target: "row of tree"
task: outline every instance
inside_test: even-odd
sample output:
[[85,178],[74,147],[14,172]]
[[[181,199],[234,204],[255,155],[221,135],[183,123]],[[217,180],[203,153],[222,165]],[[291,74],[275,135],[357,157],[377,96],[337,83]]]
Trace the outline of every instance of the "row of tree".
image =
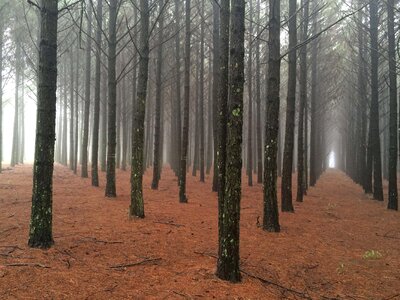
[[[24,136],[24,86],[37,85],[37,115],[32,207],[29,246],[49,248],[52,244],[52,179],[54,159],[84,177],[91,175],[92,186],[99,186],[99,171],[106,171],[105,197],[117,197],[116,168],[131,170],[131,193],[130,216],[143,218],[145,214],[143,195],[143,173],[148,166],[153,168],[152,188],[157,190],[164,162],[168,162],[179,179],[179,202],[187,203],[186,176],[190,165],[194,176],[199,169],[201,182],[205,182],[205,174],[213,172],[213,190],[218,193],[218,214],[219,240],[217,273],[220,278],[236,282],[240,280],[239,261],[239,231],[242,165],[244,161],[248,185],[253,185],[253,173],[264,187],[264,208],[263,229],[272,232],[280,232],[278,205],[278,177],[282,175],[281,194],[281,211],[293,212],[293,173],[297,171],[297,201],[302,202],[309,186],[314,186],[328,165],[329,152],[336,151],[339,166],[377,200],[383,200],[381,147],[389,152],[385,159],[389,182],[389,208],[398,210],[397,185],[398,128],[396,39],[398,35],[395,0],[386,2],[354,0],[344,15],[336,13],[342,7],[334,1],[288,0],[269,0],[268,5],[258,0],[251,0],[246,5],[244,0],[197,1],[141,0],[136,1],[110,0],[65,1],[61,4],[54,0],[43,0],[22,6],[23,14],[14,17],[26,21],[23,33],[10,33],[13,24],[0,23],[0,70],[13,69],[15,84],[15,109],[12,165],[23,162]],[[12,15],[12,3],[3,0],[0,13],[4,15]],[[11,49],[15,54],[15,61],[9,60],[2,49]],[[378,99],[386,91],[389,96],[388,107]],[[26,80],[25,64],[33,70]],[[388,113],[381,117],[378,110],[385,106]],[[389,136],[386,142],[379,138],[387,132]],[[381,124],[388,124],[386,130],[380,131]],[[11,66],[2,66],[6,60]],[[286,103],[280,101],[286,95]]]

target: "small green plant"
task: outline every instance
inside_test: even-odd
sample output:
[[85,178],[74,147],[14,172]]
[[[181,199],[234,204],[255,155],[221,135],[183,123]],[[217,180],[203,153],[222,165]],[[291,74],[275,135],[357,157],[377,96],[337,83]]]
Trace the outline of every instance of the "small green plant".
[[366,251],[363,255],[363,259],[379,259],[383,256],[382,255],[379,251],[375,250],[370,250]]
[[345,264],[343,263],[339,263],[339,265],[337,269],[336,268],[337,273],[341,275],[342,274],[345,272]]

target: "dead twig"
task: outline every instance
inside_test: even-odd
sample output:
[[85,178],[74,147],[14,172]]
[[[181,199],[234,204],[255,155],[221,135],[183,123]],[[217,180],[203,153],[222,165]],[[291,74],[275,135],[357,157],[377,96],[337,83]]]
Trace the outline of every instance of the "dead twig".
[[145,263],[151,262],[155,262],[161,260],[161,258],[148,258],[150,259],[145,259],[138,262],[123,264],[121,264],[110,266],[111,269],[119,269],[131,267],[141,265]]
[[121,244],[124,242],[122,241],[112,241],[100,240],[94,237],[87,237],[84,239],[88,239],[91,240],[96,243],[112,244]]
[[183,297],[186,299],[193,299],[191,296],[180,292],[175,291],[171,291],[175,294]]
[[217,259],[218,258],[217,255],[213,254],[214,253],[210,253],[204,252],[194,251],[195,254],[197,254],[210,257]]
[[168,222],[154,221],[153,223],[159,224],[163,224],[177,227],[185,227],[185,225],[173,223],[174,222]]
[[247,272],[248,271],[241,270],[242,273],[245,274],[250,277],[258,280],[264,284],[271,285],[275,286],[281,289],[281,290],[289,292],[304,299],[308,299],[312,300],[312,298],[308,295],[303,292],[302,292],[289,288],[277,283],[271,281],[252,274]]
[[6,264],[3,266],[8,267],[16,267],[29,266],[36,267],[47,268],[51,268],[51,267],[44,265],[40,263],[9,263],[11,264]]

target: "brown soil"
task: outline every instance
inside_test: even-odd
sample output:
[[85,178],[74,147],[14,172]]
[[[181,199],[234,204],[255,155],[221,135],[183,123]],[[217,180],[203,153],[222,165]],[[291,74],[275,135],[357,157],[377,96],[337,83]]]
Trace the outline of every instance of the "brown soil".
[[[0,299],[7,299],[125,299],[129,298],[186,299],[208,298],[251,299],[400,299],[400,213],[386,210],[386,204],[371,200],[349,179],[337,171],[330,171],[325,174],[315,188],[310,189],[304,203],[295,203],[296,214],[280,214],[282,229],[280,234],[267,233],[257,226],[258,218],[262,219],[262,185],[243,188],[241,224],[241,255],[243,283],[231,284],[217,279],[215,275],[217,240],[217,201],[208,176],[205,184],[198,182],[198,178],[188,176],[188,204],[179,204],[177,181],[169,169],[164,169],[158,192],[150,189],[151,172],[145,173],[144,186],[146,219],[129,221],[128,210],[130,195],[129,172],[117,172],[118,194],[117,199],[105,199],[104,188],[92,188],[89,179],[82,180],[63,167],[57,165],[54,176],[54,247],[49,250],[30,249],[27,245],[31,190],[31,166],[19,166],[0,175]],[[379,251],[373,258],[363,258],[366,252]]]

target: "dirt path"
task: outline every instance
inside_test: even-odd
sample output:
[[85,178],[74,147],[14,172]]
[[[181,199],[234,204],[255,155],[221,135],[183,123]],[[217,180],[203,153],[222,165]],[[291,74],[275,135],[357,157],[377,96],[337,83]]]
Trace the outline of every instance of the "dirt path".
[[[150,190],[151,173],[147,173],[144,181],[146,219],[132,221],[128,220],[129,192],[129,172],[117,172],[118,198],[110,200],[104,197],[104,188],[91,188],[89,179],[83,179],[72,175],[68,169],[58,166],[55,171],[54,194],[54,247],[46,251],[28,248],[26,244],[30,211],[31,183],[31,166],[19,166],[0,175],[0,299],[26,298],[31,299],[125,299],[129,298],[186,299],[208,298],[225,299],[400,299],[400,213],[385,210],[386,203],[379,203],[367,198],[359,187],[341,173],[332,170],[326,173],[315,188],[311,188],[303,204],[295,204],[296,214],[281,214],[282,234],[270,234],[257,227],[257,218],[262,219],[262,188],[259,184],[251,188],[244,185],[241,222],[241,249],[243,284],[230,284],[219,280],[214,276],[217,244],[217,208],[216,195],[211,192],[210,177],[205,185],[188,175],[188,188],[189,204],[179,204],[177,182],[170,170],[164,170],[158,191]],[[104,187],[104,173],[101,178]]]

